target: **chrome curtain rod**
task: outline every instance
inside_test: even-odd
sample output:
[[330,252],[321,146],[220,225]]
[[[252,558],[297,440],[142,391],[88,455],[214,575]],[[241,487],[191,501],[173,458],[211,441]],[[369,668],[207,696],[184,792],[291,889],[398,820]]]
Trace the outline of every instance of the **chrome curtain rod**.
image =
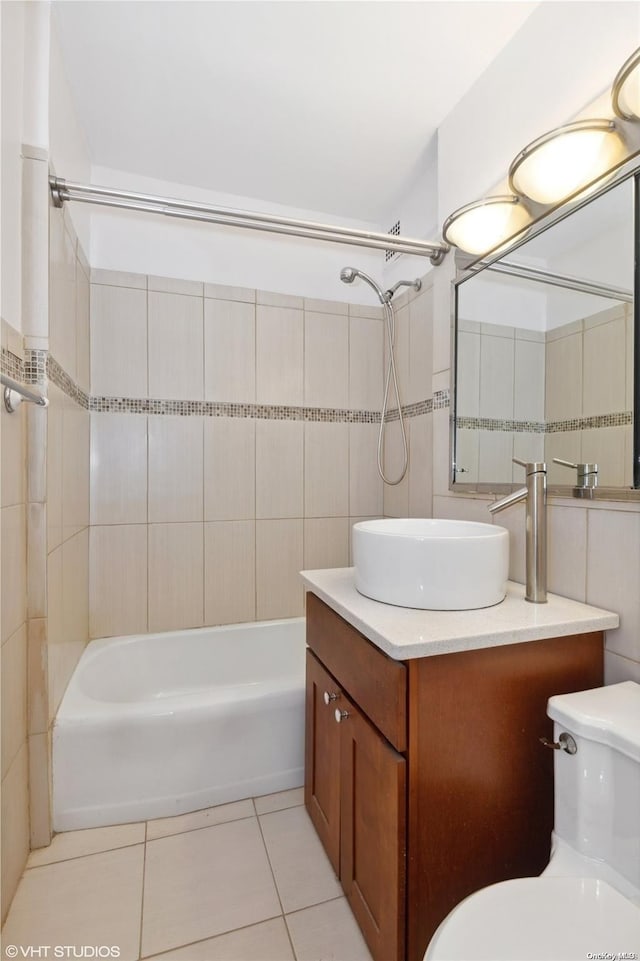
[[613,286],[583,280],[569,275],[565,275],[530,266],[509,261],[499,261],[487,266],[487,270],[544,283],[550,283],[557,286],[598,296],[622,301],[628,303],[633,303],[634,298],[633,291]]
[[[39,406],[48,406],[48,400],[41,394],[35,391],[30,390],[17,381],[7,375],[1,374],[0,381],[4,389],[4,402],[6,410],[10,413],[14,412],[22,399],[32,402]],[[19,398],[11,397],[12,393],[18,394]]]
[[166,216],[237,227],[241,227],[300,237],[405,253],[428,257],[435,266],[441,263],[449,247],[442,243],[431,243],[418,239],[354,229],[227,208],[93,185],[82,184],[51,176],[49,181],[54,205],[60,207],[67,200],[117,208],[162,214]]

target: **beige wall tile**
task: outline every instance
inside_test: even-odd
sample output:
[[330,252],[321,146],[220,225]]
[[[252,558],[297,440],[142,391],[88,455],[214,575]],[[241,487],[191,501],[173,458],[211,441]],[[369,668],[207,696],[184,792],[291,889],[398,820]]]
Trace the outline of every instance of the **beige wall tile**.
[[48,647],[49,703],[49,718],[53,720],[75,667],[88,641],[89,633],[89,530],[88,527],[62,544],[62,613],[63,633],[62,640],[54,637]]
[[548,560],[548,589],[552,592],[584,602],[586,595],[587,512],[586,510],[549,505],[548,512],[548,534],[547,538]]
[[302,405],[303,401],[303,312],[295,309],[264,306],[258,306],[256,313],[256,401],[260,404]]
[[[396,373],[400,395],[400,403],[406,405],[409,385],[409,309],[408,304],[399,309],[395,309],[395,334],[394,353]],[[384,377],[386,382],[389,359],[389,341],[385,320],[383,324],[384,334]],[[398,404],[393,383],[393,377],[390,381],[388,400],[388,409],[397,408]]]
[[49,388],[49,406],[47,410],[46,473],[47,527],[47,542],[49,551],[54,550],[63,540],[62,518],[63,488],[63,438],[64,394],[50,383]]
[[338,314],[336,315],[348,316],[349,311],[348,304],[343,302],[320,299],[308,298],[304,298],[304,307],[305,311],[311,311],[321,313]]
[[347,320],[342,316],[304,311],[304,403],[308,406],[339,408],[347,408],[349,400],[349,325]]
[[258,620],[301,616],[303,612],[303,591],[299,573],[303,568],[303,520],[260,520],[256,522],[256,577],[257,611],[256,615]]
[[204,621],[204,604],[203,591],[204,577],[203,524],[198,523],[149,524],[149,628],[151,632],[203,626]]
[[27,631],[25,623],[1,646],[1,683],[2,687],[1,708],[1,775],[3,780],[10,766],[27,737]]
[[89,524],[90,470],[90,417],[89,412],[70,402],[64,409],[63,420],[62,498],[62,512],[63,538],[67,538]]
[[516,339],[515,344],[514,416],[516,420],[544,421],[545,415],[545,391],[544,387],[545,369],[545,345],[542,343]]
[[30,735],[47,731],[49,715],[48,708],[47,642],[47,618],[33,618],[28,621],[27,627],[28,647],[28,666],[27,670],[29,691],[28,704],[28,731]]
[[215,300],[207,299],[204,304],[205,400],[248,403],[255,401],[256,392],[255,349],[255,308],[253,304],[229,300]]
[[150,523],[202,521],[203,514],[203,419],[199,417],[159,416],[150,416],[148,420],[149,442],[149,474],[148,517]]
[[277,421],[257,420],[256,425],[256,518],[274,518],[301,517],[303,513],[303,453],[304,423],[300,421]]
[[92,638],[98,637],[142,633],[147,631],[147,525],[119,525],[115,526],[93,526],[90,531],[90,634]]
[[149,276],[147,285],[149,291],[187,295],[202,297],[204,292],[204,283],[196,281],[155,276]]
[[410,419],[409,454],[409,473],[408,478],[409,490],[408,515],[414,517],[432,517],[432,511],[432,414],[426,414]]
[[480,346],[480,417],[504,419],[513,417],[514,403],[514,338],[486,336],[482,334]]
[[581,431],[581,455],[580,460],[585,463],[597,463],[599,467],[598,481],[601,486],[631,486],[633,465],[631,460],[627,458],[626,436],[629,428],[623,427],[609,427],[586,430]]
[[28,742],[29,756],[29,811],[30,843],[32,850],[39,848],[45,848],[51,842],[50,787],[50,762],[51,754],[49,746],[49,736],[47,732],[30,735]]
[[547,343],[546,349],[545,405],[546,421],[579,418],[582,414],[582,373],[583,367],[582,344],[582,333],[577,333]]
[[88,393],[90,389],[90,284],[86,273],[78,261],[76,271],[76,361],[77,381],[80,387]]
[[204,372],[203,355],[204,335],[202,298],[175,294],[149,292],[148,345],[149,369],[149,397],[200,401],[204,396]]
[[207,298],[238,301],[251,303],[255,303],[256,299],[256,293],[255,289],[206,283],[204,284],[204,296]]
[[63,585],[63,544],[54,550],[47,556],[47,627],[46,636],[48,649],[64,643],[64,608]]
[[27,475],[26,479],[27,495],[27,501],[44,503],[47,499],[47,437],[48,409],[31,404],[27,406],[26,415],[26,431],[25,440],[27,452]]
[[45,617],[47,612],[46,595],[46,561],[47,555],[46,532],[46,505],[39,503],[29,503],[26,509],[27,539],[27,618],[34,618]]
[[256,606],[255,577],[255,521],[223,521],[204,524],[204,584],[205,624],[210,625],[254,621]]
[[[26,740],[2,781],[1,802],[1,914],[4,921],[24,868],[29,850],[28,752]],[[4,931],[3,942],[8,944],[8,932]]]
[[143,290],[126,287],[108,286],[91,283],[91,393],[100,396],[148,397],[147,376],[147,292]]
[[52,208],[50,215],[50,252],[49,327],[50,349],[53,356],[64,369],[74,380],[77,376],[76,363],[76,263],[75,240],[65,227],[63,212]]
[[626,336],[625,357],[625,410],[629,411],[633,409],[634,384],[634,322],[632,312],[628,311],[625,321]]
[[370,318],[380,320],[384,319],[384,311],[382,306],[375,306],[375,304],[360,305],[356,304],[348,304],[349,317]]
[[91,284],[133,288],[143,290],[147,290],[147,276],[142,274],[126,272],[97,268],[92,268],[90,278]]
[[255,421],[242,418],[204,418],[204,520],[231,520],[253,518],[255,514]]
[[305,491],[304,506],[305,517],[349,516],[349,423],[339,423],[307,422],[304,426],[304,452],[305,468],[304,487]]
[[626,362],[625,358],[626,340],[625,318],[621,316],[614,321],[586,329],[584,333],[583,415],[587,416],[624,411],[626,403]]
[[25,499],[26,481],[25,405],[21,405],[13,414],[8,414],[3,405],[0,414],[1,445],[0,486],[1,506],[5,507],[23,503]]
[[433,411],[432,418],[433,444],[433,493],[439,495],[448,494],[449,486],[451,470],[450,457],[450,409],[438,409]]
[[630,680],[640,684],[640,661],[635,661],[618,655],[613,652],[605,650],[604,661],[604,681],[605,685],[615,684],[623,681]]
[[349,408],[361,410],[380,410],[382,405],[383,387],[383,341],[384,331],[382,321],[361,317],[350,317],[349,322]]
[[112,524],[147,523],[147,417],[143,415],[92,412],[91,417],[91,490],[90,503],[92,524]]
[[479,449],[478,478],[479,482],[491,483],[501,478],[508,483],[513,475],[513,432],[507,431],[479,430]]
[[377,451],[379,424],[349,424],[350,450],[350,488],[349,513],[353,516],[377,516],[382,513],[383,503],[383,490],[377,467]]
[[277,292],[256,290],[256,300],[257,304],[267,306],[303,309],[304,301],[302,297]]
[[480,409],[480,334],[463,331],[458,332],[457,349],[456,406],[457,416],[478,417]]
[[597,510],[589,510],[587,524],[588,549],[587,554],[587,579],[586,602],[618,613],[620,617],[620,628],[607,633],[607,650],[635,661],[640,661],[640,608],[638,604],[638,584],[640,580],[640,514],[636,512]]
[[409,302],[409,377],[404,402],[409,404],[417,402],[431,396],[431,380],[433,360],[433,292],[430,287],[420,292],[415,298]]
[[[524,432],[514,431],[512,435],[513,441],[512,457],[527,462],[540,462],[544,461],[544,441],[545,435],[540,432]],[[512,481],[517,484],[524,484],[524,474],[523,469],[520,465],[512,464]]]
[[345,517],[322,517],[304,519],[304,569],[310,570],[345,567],[349,565],[349,547],[350,527],[349,518]]
[[3,644],[26,620],[26,575],[26,516],[24,504],[2,508],[1,515],[2,536],[1,541],[1,636]]

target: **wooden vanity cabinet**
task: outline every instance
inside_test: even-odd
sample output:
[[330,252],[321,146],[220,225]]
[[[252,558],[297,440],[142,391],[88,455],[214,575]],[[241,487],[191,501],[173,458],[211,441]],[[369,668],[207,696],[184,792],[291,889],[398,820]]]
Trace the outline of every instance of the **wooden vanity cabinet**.
[[312,593],[307,593],[307,663],[305,804],[376,961],[422,961],[426,946],[441,920],[467,895],[493,882],[539,874],[548,863],[553,822],[553,752],[540,745],[540,736],[552,737],[552,723],[545,714],[549,696],[602,685],[603,633],[569,636],[399,661],[389,658]]

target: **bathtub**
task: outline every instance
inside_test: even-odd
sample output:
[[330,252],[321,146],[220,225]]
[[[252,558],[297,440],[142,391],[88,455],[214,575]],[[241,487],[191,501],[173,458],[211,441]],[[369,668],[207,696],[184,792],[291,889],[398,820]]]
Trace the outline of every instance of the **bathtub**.
[[93,640],[83,652],[58,711],[53,730],[53,830],[65,831],[176,815],[227,802],[300,786],[303,782],[304,744],[304,671],[305,643],[304,618],[164,633]]

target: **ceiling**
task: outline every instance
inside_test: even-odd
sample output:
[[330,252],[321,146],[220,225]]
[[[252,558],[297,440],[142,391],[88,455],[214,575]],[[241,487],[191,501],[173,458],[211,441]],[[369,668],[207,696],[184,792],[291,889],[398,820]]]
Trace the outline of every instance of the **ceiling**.
[[214,2],[54,0],[54,14],[67,74],[89,146],[92,163],[172,182],[382,224],[393,212],[393,205],[425,165],[438,126],[538,5],[531,2],[360,0],[284,0],[218,0]]

